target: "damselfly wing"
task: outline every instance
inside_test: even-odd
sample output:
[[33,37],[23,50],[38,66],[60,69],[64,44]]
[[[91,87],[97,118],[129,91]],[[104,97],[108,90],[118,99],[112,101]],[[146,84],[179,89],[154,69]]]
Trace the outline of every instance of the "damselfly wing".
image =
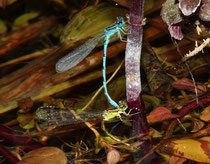
[[54,126],[61,126],[75,124],[83,123],[85,121],[91,121],[99,119],[103,119],[101,118],[103,117],[101,113],[84,113],[76,114],[76,116],[74,112],[71,112],[71,110],[67,108],[61,108],[57,106],[42,106],[37,109],[36,114],[40,120],[47,122],[51,125],[45,128],[48,128]]

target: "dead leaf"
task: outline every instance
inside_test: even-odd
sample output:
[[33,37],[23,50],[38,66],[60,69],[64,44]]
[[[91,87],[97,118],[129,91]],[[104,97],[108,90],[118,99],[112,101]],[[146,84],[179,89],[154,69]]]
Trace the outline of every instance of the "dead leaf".
[[171,156],[169,160],[169,164],[182,164],[188,159],[184,158],[183,158],[175,156]]
[[[195,86],[192,80],[185,78],[183,79],[181,79],[176,81],[172,84],[172,88],[173,87],[180,90],[185,90],[193,92],[195,92]],[[196,88],[199,95],[201,95],[207,92],[207,86],[201,83],[196,82]]]
[[182,122],[191,121],[192,123],[192,128],[191,132],[194,132],[192,133],[200,131],[205,125],[206,124],[202,121],[198,119],[194,118],[189,115],[186,115],[182,120]]
[[173,118],[177,118],[179,116],[175,114],[172,114],[170,110],[164,107],[159,107],[155,109],[147,116],[147,118],[148,122],[152,124],[153,123],[159,122]]
[[37,149],[30,152],[25,155],[22,160],[17,163],[19,164],[65,164],[67,163],[67,159],[64,152],[61,150],[55,147],[42,147],[44,148]]
[[202,140],[194,139],[176,139],[178,140],[173,140],[168,143],[165,144],[165,146],[168,151],[171,155],[173,155],[189,159],[195,161],[199,162],[210,163],[210,142]]
[[129,8],[130,6],[130,0],[114,0],[115,2],[125,7]]
[[200,140],[206,141],[210,142],[210,136],[207,136],[200,138]]
[[18,100],[18,107],[24,110],[24,112],[29,112],[33,105],[33,102],[31,98],[29,97],[25,98],[24,98],[20,100]]
[[196,133],[195,133],[191,136],[196,137],[207,135],[209,135],[210,133],[210,124],[208,124],[205,128]]
[[193,125],[193,130],[192,128],[191,132],[197,132],[201,130],[205,125],[204,122],[203,122],[200,120],[194,118],[192,119]]
[[200,119],[207,122],[210,122],[210,106],[207,107],[201,112]]

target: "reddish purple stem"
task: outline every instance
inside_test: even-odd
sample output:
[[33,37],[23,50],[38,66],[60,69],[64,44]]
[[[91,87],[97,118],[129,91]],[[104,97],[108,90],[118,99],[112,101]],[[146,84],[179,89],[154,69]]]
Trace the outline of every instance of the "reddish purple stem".
[[[13,143],[19,145],[21,145],[24,150],[33,150],[42,147],[41,145],[32,141],[30,137],[24,136],[21,135],[17,133],[11,129],[8,128],[4,126],[0,125],[0,137],[4,138],[6,142]],[[12,163],[17,163],[18,161],[18,159],[14,156],[7,150],[2,146],[0,146],[0,154],[4,156],[6,158]]]
[[12,130],[4,126],[0,125],[0,136],[4,138],[8,141],[18,144],[26,144],[30,142],[31,140],[31,138],[23,136],[22,136],[19,134],[18,134]]
[[141,88],[140,69],[141,51],[142,47],[143,29],[142,24],[144,8],[144,0],[131,0],[130,14],[129,21],[130,25],[130,29],[127,40],[126,51],[126,60],[125,64],[126,70],[126,88],[127,96],[128,108],[133,110],[132,111],[133,115],[132,114],[133,130],[133,135],[138,135],[147,134],[148,130],[148,125],[144,111],[144,104],[142,100],[141,93]]
[[7,150],[3,147],[0,145],[0,154],[4,156],[6,158],[12,163],[14,164],[18,162],[19,160]]
[[196,100],[189,104],[185,106],[181,109],[179,110],[178,115],[183,116],[190,112],[192,110],[196,108],[210,103],[210,96],[205,96],[207,97],[203,97],[198,100],[198,104]]
[[[128,33],[126,49],[125,65],[126,71],[126,91],[127,97],[128,107],[132,112],[132,125],[133,135],[138,136],[148,135],[149,127],[147,121],[145,111],[145,107],[142,98],[141,93],[142,89],[141,88],[140,69],[141,51],[142,47],[143,29],[142,25],[144,8],[144,0],[131,0],[130,13],[129,19],[130,29]],[[151,139],[145,140],[140,139],[138,139],[144,142],[140,146],[138,152],[134,154],[134,161],[138,161],[142,157],[148,153],[153,147]],[[155,155],[155,154],[150,154],[142,163],[159,163]]]

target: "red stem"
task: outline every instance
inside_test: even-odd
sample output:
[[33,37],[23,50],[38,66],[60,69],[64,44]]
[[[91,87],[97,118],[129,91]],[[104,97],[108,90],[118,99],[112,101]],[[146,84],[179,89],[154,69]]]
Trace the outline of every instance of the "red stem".
[[3,147],[0,145],[0,154],[1,154],[6,158],[12,163],[14,164],[18,162],[19,160],[7,150]]
[[179,110],[178,115],[183,116],[190,112],[192,110],[203,105],[205,105],[209,103],[210,101],[210,96],[205,96],[207,97],[203,97],[198,100],[198,103],[197,101],[193,101],[193,102],[185,106],[181,109]]

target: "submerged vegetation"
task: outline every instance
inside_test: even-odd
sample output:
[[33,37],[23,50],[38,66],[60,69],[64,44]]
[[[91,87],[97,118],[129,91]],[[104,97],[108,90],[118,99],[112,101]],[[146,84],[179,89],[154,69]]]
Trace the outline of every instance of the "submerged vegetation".
[[[78,0],[58,0],[54,1],[42,0],[0,0],[0,96],[0,116],[1,120],[0,131],[1,140],[0,153],[0,163],[41,163],[45,164],[86,163],[178,163],[210,163],[210,131],[209,60],[210,36],[209,32],[210,10],[210,1],[206,0],[159,0],[147,0],[144,5],[143,0],[90,0],[86,1]],[[74,67],[63,72],[57,73],[55,66],[58,60],[98,35],[101,35],[91,53],[83,45],[82,54],[89,53],[91,54]],[[109,45],[103,49],[104,41],[102,37],[104,29],[116,23],[116,17],[124,18],[123,27],[127,33],[118,33],[109,38]],[[103,91],[102,66],[104,51],[106,51],[107,63],[106,62],[107,89],[106,93],[119,105],[115,108],[110,105]]]

